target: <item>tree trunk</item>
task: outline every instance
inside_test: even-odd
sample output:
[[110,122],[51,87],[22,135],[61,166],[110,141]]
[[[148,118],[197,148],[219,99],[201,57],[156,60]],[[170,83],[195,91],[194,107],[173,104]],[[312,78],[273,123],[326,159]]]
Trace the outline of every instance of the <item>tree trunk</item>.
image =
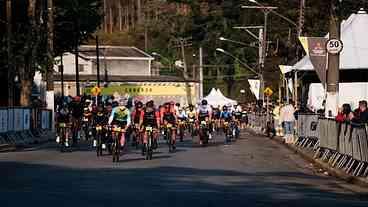
[[140,27],[142,24],[142,7],[141,0],[137,0],[137,22]]
[[33,80],[28,78],[21,80],[20,85],[21,83],[20,98],[20,105],[24,107],[29,107],[31,103],[30,104],[30,99],[32,91],[32,88]]

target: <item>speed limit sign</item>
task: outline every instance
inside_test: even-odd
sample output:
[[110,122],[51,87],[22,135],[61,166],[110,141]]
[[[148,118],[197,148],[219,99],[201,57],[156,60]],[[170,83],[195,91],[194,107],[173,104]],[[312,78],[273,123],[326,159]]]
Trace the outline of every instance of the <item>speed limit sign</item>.
[[331,54],[338,54],[342,51],[343,47],[343,44],[341,40],[335,39],[331,39],[327,41],[327,43],[326,48],[328,53]]

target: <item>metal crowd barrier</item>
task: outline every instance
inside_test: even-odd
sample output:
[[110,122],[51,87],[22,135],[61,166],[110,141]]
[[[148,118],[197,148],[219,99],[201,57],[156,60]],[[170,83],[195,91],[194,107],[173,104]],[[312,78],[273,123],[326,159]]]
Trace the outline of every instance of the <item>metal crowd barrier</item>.
[[298,116],[296,122],[296,134],[297,138],[295,144],[296,146],[304,148],[311,149],[315,150],[319,145],[319,119],[318,115],[314,114],[298,114]]
[[0,108],[0,144],[7,144],[17,146],[22,146],[31,144],[43,141],[48,138],[42,136],[49,132],[52,128],[52,111],[45,109],[17,107],[10,107],[8,108]]
[[264,113],[248,113],[248,126],[252,128],[255,132],[259,133],[263,133],[266,131],[267,127],[267,123],[269,122],[273,128],[273,118],[271,114],[268,116]]
[[328,119],[320,118],[316,115],[299,115],[297,122],[297,131],[298,141],[294,144],[300,148],[313,149],[315,152],[314,158],[319,159],[328,163],[333,167],[340,169],[354,176],[368,176],[368,126],[351,123],[339,123],[332,119]]

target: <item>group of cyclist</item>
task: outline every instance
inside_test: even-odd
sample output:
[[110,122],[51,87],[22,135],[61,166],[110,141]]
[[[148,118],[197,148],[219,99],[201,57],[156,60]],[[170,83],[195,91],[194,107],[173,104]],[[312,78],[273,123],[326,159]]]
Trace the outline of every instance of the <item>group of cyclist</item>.
[[[69,135],[61,128],[69,126],[73,145],[78,143],[80,136],[80,132],[84,130],[84,135],[86,140],[96,136],[96,126],[104,126],[105,134],[104,132],[103,142],[105,146],[112,142],[107,130],[109,126],[119,126],[120,132],[120,147],[126,147],[127,140],[131,140],[132,145],[137,147],[142,145],[142,156],[149,152],[150,148],[155,149],[158,147],[158,142],[160,131],[163,135],[167,134],[169,136],[164,136],[171,147],[172,150],[176,150],[177,134],[180,138],[182,142],[184,137],[184,132],[187,128],[192,137],[199,135],[199,144],[202,146],[206,145],[211,138],[213,132],[223,129],[226,135],[226,130],[231,122],[234,132],[233,136],[238,137],[241,125],[245,120],[246,115],[240,108],[230,109],[233,107],[223,106],[222,108],[210,106],[206,100],[202,100],[200,104],[196,107],[192,105],[183,108],[179,103],[171,102],[166,103],[157,107],[152,99],[144,104],[140,101],[136,101],[132,106],[127,106],[126,101],[107,101],[97,104],[93,104],[91,100],[82,100],[78,96],[68,103],[65,102],[56,109],[59,135],[57,139],[62,140],[68,144],[68,139]],[[64,132],[64,134],[59,133]]]

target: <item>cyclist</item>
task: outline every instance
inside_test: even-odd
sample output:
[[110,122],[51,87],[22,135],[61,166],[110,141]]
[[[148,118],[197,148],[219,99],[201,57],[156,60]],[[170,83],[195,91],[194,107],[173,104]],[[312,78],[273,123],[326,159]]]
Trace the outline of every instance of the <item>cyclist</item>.
[[184,137],[185,122],[186,122],[188,117],[187,116],[186,111],[181,108],[179,108],[177,113],[178,125],[178,132],[180,136],[180,142],[182,142]]
[[143,103],[139,101],[135,103],[135,107],[131,115],[132,123],[132,131],[131,129],[132,134],[131,134],[133,137],[132,146],[136,146],[141,141],[139,129],[139,124],[141,123],[143,110]]
[[77,144],[77,142],[80,137],[81,122],[83,115],[83,104],[81,103],[81,99],[79,96],[75,96],[70,104],[70,108],[72,119],[72,134],[73,144]]
[[[93,127],[95,131],[96,126],[101,126],[99,127],[105,126],[107,125],[108,119],[103,107],[101,103],[100,105],[98,105],[96,113],[93,114]],[[105,144],[107,141],[105,136],[104,135],[102,139],[103,146],[104,149],[106,145]],[[95,148],[97,144],[95,139],[93,144],[94,146]],[[104,132],[103,134],[105,134]]]
[[[197,110],[196,118],[198,123],[200,124],[202,121],[206,121],[208,126],[208,124],[212,118],[212,110],[210,106],[208,104],[207,100],[202,100],[200,105],[199,106]],[[209,133],[209,139],[213,138],[212,137],[211,133]],[[200,145],[204,144],[203,143],[202,139],[201,141],[200,139]]]
[[[131,116],[129,111],[125,106],[124,102],[121,102],[119,105],[116,101],[114,104],[113,102],[113,108],[110,116],[108,122],[109,125],[116,125],[120,127],[125,131],[127,130],[131,123]],[[125,144],[125,132],[121,133],[120,142],[120,143],[123,148]]]
[[226,133],[227,127],[226,129],[225,123],[226,123],[230,124],[229,123],[232,119],[232,113],[229,111],[227,106],[223,106],[223,107],[222,111],[220,115],[221,123],[223,130],[226,136],[227,131]]
[[[172,134],[171,132],[172,138],[171,136],[173,147],[174,151],[176,148],[175,144],[176,140],[176,127],[177,119],[174,107],[174,103],[172,102],[170,103],[165,103],[163,112],[162,113],[160,117],[161,119],[161,123],[162,123],[166,126],[169,124],[173,125],[172,126],[171,131],[172,129]],[[169,141],[171,141],[170,139]]]
[[191,104],[190,104],[187,110],[187,115],[189,123],[189,130],[192,136],[194,136],[194,130],[195,126],[194,128],[196,117],[196,112],[195,107]]
[[216,106],[218,107],[213,107],[212,111],[214,112],[212,114],[214,127],[213,127],[218,133],[218,131],[220,127],[220,116],[221,112],[220,110],[220,106]]
[[240,129],[242,117],[242,109],[240,105],[236,106],[236,107],[233,113],[233,114],[236,124],[236,129],[237,137],[240,133]]
[[[70,122],[70,112],[66,103],[63,103],[60,107],[57,113],[57,123],[58,123],[57,127],[58,135],[56,139],[57,142],[60,142],[60,138],[62,135],[60,133],[60,127],[61,125],[65,125],[65,126],[69,124]],[[66,130],[65,133],[65,137],[68,138],[68,134]]]
[[87,140],[88,140],[92,134],[90,134],[89,128],[90,128],[92,121],[92,113],[88,107],[86,105],[84,108],[83,117],[82,122],[83,120],[83,129],[86,141]]
[[[152,127],[153,129],[153,144],[152,146],[155,150],[158,146],[158,130],[160,127],[160,116],[159,112],[154,106],[154,102],[153,100],[146,102],[146,106],[144,109],[141,114],[140,122],[140,126],[143,130],[147,127]],[[147,147],[148,139],[146,131],[144,131],[142,152],[143,156],[146,151]]]

